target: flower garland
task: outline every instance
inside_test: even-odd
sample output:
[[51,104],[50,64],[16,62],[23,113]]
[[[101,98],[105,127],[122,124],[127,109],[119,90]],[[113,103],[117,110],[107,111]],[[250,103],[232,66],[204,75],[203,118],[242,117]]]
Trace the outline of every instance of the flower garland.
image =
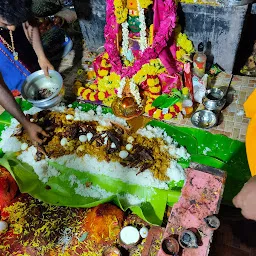
[[124,22],[121,24],[122,28],[122,50],[121,55],[125,57],[126,57],[128,53],[129,43],[129,35],[128,22]]
[[141,69],[133,76],[133,78],[136,84],[140,84],[144,82],[147,78],[149,76],[151,76],[152,77],[162,73],[166,72],[166,70],[164,66],[162,64],[159,58],[155,59],[153,59],[149,61],[149,63],[143,65]]
[[135,84],[133,79],[131,79],[130,82],[130,91],[133,96],[135,100],[139,107],[140,105],[141,107],[141,99],[139,89],[137,85]]
[[112,71],[118,74],[122,77],[132,78],[141,68],[142,66],[150,61],[150,59],[156,59],[159,55],[163,48],[167,46],[170,35],[175,27],[176,23],[176,10],[177,8],[175,2],[172,0],[166,0],[164,4],[165,8],[163,11],[164,15],[163,19],[161,23],[158,31],[154,37],[153,46],[146,48],[141,57],[134,62],[132,66],[123,66],[120,58],[119,53],[117,46],[117,41],[118,27],[116,18],[114,12],[115,11],[114,0],[107,0],[106,16],[107,24],[108,24],[105,28],[105,37],[106,41],[104,46],[106,50],[111,57],[110,62],[112,66]]
[[115,11],[114,11],[116,18],[117,23],[120,24],[126,21],[127,19],[128,12],[128,8],[126,6],[125,8],[122,0],[114,0]]
[[181,30],[179,25],[178,25],[175,30],[175,41],[177,46],[176,57],[177,60],[183,62],[183,63],[187,62],[190,57],[191,53],[195,52],[194,51],[194,49],[192,41],[188,39],[187,35],[185,33],[181,33],[180,30]]
[[[127,20],[128,12],[128,8],[126,7],[124,7],[124,2],[126,2],[127,1],[119,0],[114,0],[114,5],[115,9],[114,14],[115,14],[117,23],[120,24],[126,21]],[[137,0],[142,9],[149,8],[147,7],[153,3],[153,0]]]
[[153,0],[138,0],[139,4],[140,4],[141,8],[146,9],[144,8],[148,8],[149,5],[153,4]]
[[126,78],[125,77],[121,79],[120,83],[120,87],[118,88],[117,95],[119,98],[122,98],[122,94],[125,86],[126,84]]
[[137,0],[138,9],[139,13],[139,17],[140,25],[139,24],[140,30],[140,39],[139,41],[140,49],[143,53],[148,46],[147,44],[146,29],[146,24],[145,20],[144,9],[141,7],[140,2],[141,1]]

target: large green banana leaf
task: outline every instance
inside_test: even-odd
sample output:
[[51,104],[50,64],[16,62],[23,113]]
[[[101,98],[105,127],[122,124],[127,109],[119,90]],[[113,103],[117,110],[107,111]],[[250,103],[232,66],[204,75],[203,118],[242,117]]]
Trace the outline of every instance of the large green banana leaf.
[[[39,199],[47,203],[57,205],[75,207],[92,207],[102,203],[112,201],[118,205],[121,209],[125,210],[129,209],[146,221],[153,224],[160,225],[164,215],[166,204],[172,205],[179,200],[180,191],[161,190],[154,188],[128,184],[116,179],[102,175],[95,175],[88,172],[82,172],[66,167],[55,162],[49,162],[49,164],[58,170],[60,174],[56,177],[50,177],[47,183],[43,183],[39,180],[32,167],[25,163],[23,163],[16,158],[14,154],[10,154],[6,153],[0,160],[0,164],[9,170],[12,175],[15,179],[22,193],[28,193],[34,197]],[[75,193],[75,188],[69,185],[69,175],[74,175],[83,184],[89,182],[93,185],[97,184],[100,188],[105,190],[114,194],[114,195],[104,199],[101,199],[81,196]],[[122,200],[121,196],[128,193],[142,199],[146,202],[137,206],[133,206]]]
[[[127,191],[140,197],[146,193],[148,201],[140,207],[136,206],[130,207],[130,209],[144,219],[158,225],[161,221],[164,209],[166,203],[171,205],[178,201],[182,184],[168,184],[172,190],[168,191],[157,190],[156,197],[150,197],[151,194],[144,188],[124,184],[119,180],[115,180],[108,177],[93,177],[88,173],[83,177],[81,173],[59,165],[55,163],[49,163],[59,170],[61,174],[59,177],[53,177],[49,179],[48,185],[52,189],[45,190],[45,184],[40,182],[30,166],[26,166],[18,161],[12,156],[6,155],[1,161],[11,172],[17,181],[22,192],[26,192],[37,198],[53,204],[59,204],[71,206],[90,207],[109,200],[113,201],[123,209],[125,210],[130,206],[121,204],[118,195],[104,200],[97,200],[76,195],[74,200],[74,192],[67,184],[67,176],[72,170],[72,174],[76,173],[78,179],[86,180],[91,179],[95,184],[98,183],[103,188],[119,195]],[[185,146],[191,155],[191,161],[218,168],[227,171],[228,175],[226,186],[224,193],[224,201],[230,204],[232,199],[250,177],[250,173],[247,161],[244,143],[230,139],[222,135],[214,135],[208,132],[194,128],[172,126],[165,123],[153,120],[149,124],[153,126],[157,126],[166,130],[167,134],[171,136],[181,145]],[[4,126],[10,124],[11,116],[5,112],[0,117],[0,131],[4,130]],[[74,107],[80,106],[82,110],[87,111],[91,109],[95,110],[97,106],[90,104],[83,104],[73,103]],[[20,101],[19,103],[23,109],[28,109],[32,106],[25,101]],[[111,112],[110,108],[103,108],[103,113]],[[188,162],[185,161],[182,165],[187,166]],[[125,190],[120,189],[125,185]],[[29,185],[27,180],[30,180]]]
[[233,197],[240,191],[244,184],[251,176],[246,154],[245,143],[231,139],[226,136],[217,134],[212,134],[204,130],[195,128],[171,126],[165,123],[154,120],[147,125],[157,126],[163,129],[181,145],[185,146],[191,155],[191,161],[205,165],[221,169],[227,172],[227,179],[224,192],[223,201],[224,203],[231,204]]
[[[74,207],[92,207],[102,203],[111,201],[118,205],[121,209],[125,210],[129,209],[143,219],[148,222],[153,224],[160,225],[164,215],[166,204],[171,206],[178,201],[180,194],[180,188],[182,184],[178,184],[177,190],[164,190],[148,187],[144,187],[137,185],[126,184],[120,180],[102,175],[94,175],[88,172],[83,172],[65,167],[55,162],[51,162],[47,163],[59,171],[60,175],[56,177],[50,177],[47,183],[43,183],[40,181],[30,165],[23,163],[16,158],[15,154],[10,154],[6,153],[0,160],[0,164],[6,167],[15,179],[22,193],[28,193],[34,197],[51,204]],[[83,184],[89,182],[113,194],[113,196],[103,199],[84,197],[75,193],[75,187],[69,186],[69,178],[71,174],[76,176],[77,179]],[[138,206],[130,205],[122,199],[122,195],[128,193],[141,199],[145,202]],[[4,129],[6,125],[9,125],[12,117],[5,111],[0,117],[0,132]],[[84,104],[80,105],[74,102],[74,107],[80,106],[82,110],[87,111],[91,109],[95,110],[97,106],[90,104]],[[17,103],[19,103],[24,111],[28,109],[32,106],[23,100]],[[103,113],[111,112],[110,108],[103,108]]]

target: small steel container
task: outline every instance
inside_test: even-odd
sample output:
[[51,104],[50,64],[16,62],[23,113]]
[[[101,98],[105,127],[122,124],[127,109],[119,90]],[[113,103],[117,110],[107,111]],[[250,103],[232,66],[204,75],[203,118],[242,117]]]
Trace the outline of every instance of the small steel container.
[[209,110],[199,110],[194,113],[191,118],[191,121],[193,125],[199,128],[207,129],[211,128],[217,124],[217,117],[215,113]]
[[202,102],[206,109],[211,110],[221,110],[224,106],[226,102],[226,98],[224,96],[224,92],[221,90],[217,88],[214,88],[207,90],[203,99]]
[[[43,70],[40,70],[35,72],[28,76],[22,86],[21,93],[23,98],[30,102],[36,107],[44,109],[50,108],[60,103],[63,98],[65,91],[63,84],[63,80],[61,75],[57,71],[49,70],[49,77],[45,77]],[[43,90],[48,92],[44,98],[37,96]]]

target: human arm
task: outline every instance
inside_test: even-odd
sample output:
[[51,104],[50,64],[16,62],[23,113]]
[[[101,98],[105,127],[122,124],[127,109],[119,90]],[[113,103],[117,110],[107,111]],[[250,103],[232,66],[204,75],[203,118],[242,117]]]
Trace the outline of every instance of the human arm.
[[47,77],[49,75],[48,71],[51,70],[55,69],[46,57],[43,49],[39,32],[38,27],[34,24],[28,22],[28,21],[24,23],[23,22],[23,27],[25,34],[32,46],[38,58],[38,61],[39,65],[44,72]]
[[255,201],[256,195],[256,176],[254,176],[246,183],[245,183],[243,188],[233,200],[233,204],[238,208],[241,208],[243,216],[248,219],[256,220],[256,199]]
[[40,126],[30,122],[26,117],[15,100],[10,91],[5,84],[1,76],[0,77],[0,105],[7,111],[15,118],[17,119],[26,130],[33,144],[36,142],[40,144],[42,143],[42,141],[39,137],[39,134],[42,134],[43,136],[47,136],[47,135]]

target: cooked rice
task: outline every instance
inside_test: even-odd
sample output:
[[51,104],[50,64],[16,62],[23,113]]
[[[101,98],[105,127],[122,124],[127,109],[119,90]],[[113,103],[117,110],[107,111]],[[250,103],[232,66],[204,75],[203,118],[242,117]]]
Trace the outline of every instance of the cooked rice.
[[[145,170],[138,174],[138,167],[133,167],[123,166],[120,162],[119,152],[110,155],[110,159],[105,151],[97,148],[94,144],[86,143],[82,144],[80,141],[68,140],[67,146],[61,147],[60,142],[61,138],[55,135],[52,141],[44,148],[58,151],[56,157],[51,153],[51,160],[47,157],[39,161],[35,161],[37,150],[32,144],[18,156],[18,159],[32,166],[39,179],[43,182],[47,182],[50,177],[59,175],[58,171],[48,165],[48,161],[53,161],[82,172],[88,172],[96,174],[105,175],[122,181],[126,183],[139,185],[153,188],[168,189],[168,181],[179,181],[185,179],[185,174],[183,168],[176,162],[180,158],[188,159],[189,155],[184,147],[180,146],[160,128],[156,127],[147,126],[141,129],[136,134],[124,139],[129,143],[135,144],[141,142],[143,146],[151,145],[152,154],[155,160],[154,166]],[[67,124],[77,121],[97,122],[103,130],[114,122],[125,127],[129,126],[124,120],[111,114],[103,114],[100,107],[97,108],[96,112],[92,111],[84,112],[78,109],[67,109],[63,107],[53,107],[51,115],[58,120]],[[22,142],[30,143],[27,141],[20,142],[17,138],[12,136],[18,123],[15,119],[12,119],[11,125],[4,130],[1,136],[2,140],[0,146],[4,152],[20,152]],[[77,184],[76,193],[81,193],[85,196],[96,191],[100,197],[108,195],[105,191],[101,191],[95,186],[84,191],[84,184]],[[64,120],[62,114],[74,115],[74,120]],[[25,113],[33,115],[41,109],[32,108]],[[79,152],[77,146],[88,147],[87,152]],[[63,126],[56,129],[63,133]],[[120,150],[125,150],[125,144]],[[125,196],[128,202],[129,196]],[[162,168],[160,173],[158,169]],[[137,199],[138,203],[141,200]]]

